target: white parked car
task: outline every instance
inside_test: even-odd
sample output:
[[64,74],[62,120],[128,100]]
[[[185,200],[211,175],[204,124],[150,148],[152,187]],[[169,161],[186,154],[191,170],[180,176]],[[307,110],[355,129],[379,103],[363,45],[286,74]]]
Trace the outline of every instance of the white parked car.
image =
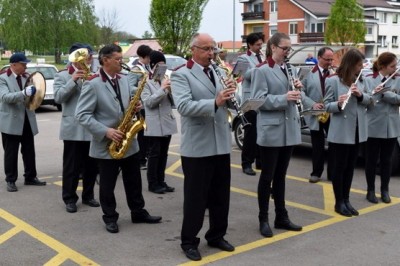
[[[186,64],[187,60],[179,56],[172,55],[168,54],[165,54],[166,62],[167,66],[167,70],[166,74],[170,77],[171,72],[175,69],[175,68],[184,64]],[[137,62],[138,61],[138,57],[130,57],[129,61],[127,64],[131,69]]]

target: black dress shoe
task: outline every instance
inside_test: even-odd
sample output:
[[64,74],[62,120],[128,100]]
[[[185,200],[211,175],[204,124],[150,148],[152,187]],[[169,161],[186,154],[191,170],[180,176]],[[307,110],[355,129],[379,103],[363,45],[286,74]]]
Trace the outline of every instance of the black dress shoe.
[[25,180],[24,184],[26,185],[41,186],[45,186],[46,184],[46,182],[42,181],[41,181],[36,177],[30,180]]
[[350,212],[353,216],[358,216],[359,214],[359,212],[352,206],[348,200],[347,201],[346,199],[344,203],[346,207]]
[[175,188],[173,187],[168,186],[166,182],[162,182],[161,185],[165,190],[165,192],[174,192],[175,190]]
[[234,246],[232,246],[229,242],[224,239],[220,239],[220,240],[213,242],[208,242],[208,244],[209,246],[217,248],[221,250],[229,252],[233,252],[235,250]]
[[353,214],[349,211],[344,203],[340,203],[340,204],[335,205],[335,212],[337,212],[337,213],[347,217],[351,217],[352,215]]
[[161,221],[162,217],[160,216],[151,216],[146,210],[142,210],[140,213],[132,215],[132,223],[149,223],[151,224],[158,223]]
[[375,194],[375,191],[368,191],[366,197],[367,200],[372,203],[377,204],[378,202],[378,200]]
[[71,202],[70,203],[66,203],[66,211],[70,213],[74,213],[77,212],[77,207],[75,203]]
[[157,194],[164,194],[166,191],[167,190],[163,187],[159,185],[155,185],[153,186],[149,186],[149,191]]
[[381,195],[382,202],[387,203],[387,204],[391,202],[391,199],[389,195],[388,191],[383,191],[382,190]]
[[285,219],[281,219],[275,220],[274,227],[277,229],[285,229],[291,231],[301,231],[302,229],[302,227],[295,224],[290,221],[289,218],[283,218]]
[[263,236],[268,238],[273,236],[273,233],[270,227],[268,222],[260,222],[260,232],[262,236],[263,234]]
[[106,230],[111,233],[118,233],[119,231],[119,230],[118,226],[116,222],[109,222],[111,223],[106,223]]
[[253,176],[257,174],[256,173],[251,167],[245,167],[247,168],[243,168],[243,173],[245,173],[245,174]]
[[18,191],[18,189],[15,184],[15,182],[7,182],[7,191],[10,192],[14,192]]
[[187,258],[189,258],[191,260],[196,261],[200,261],[202,258],[197,248],[191,248],[183,250]]
[[100,203],[96,200],[95,199],[92,199],[88,200],[82,200],[82,203],[91,207],[100,207]]

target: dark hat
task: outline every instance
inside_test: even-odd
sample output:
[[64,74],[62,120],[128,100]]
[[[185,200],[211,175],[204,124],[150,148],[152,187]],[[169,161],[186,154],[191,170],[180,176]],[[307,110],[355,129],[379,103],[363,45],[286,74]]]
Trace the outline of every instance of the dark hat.
[[69,50],[69,54],[70,54],[75,51],[82,48],[87,48],[88,50],[88,48],[85,44],[79,43],[74,43]]
[[28,59],[27,59],[25,55],[26,54],[20,53],[16,53],[14,54],[10,57],[10,61],[8,62],[13,63],[28,63],[32,61]]
[[150,54],[150,67],[153,68],[157,63],[162,62],[166,62],[166,58],[165,58],[164,54],[158,51],[153,50]]
[[93,55],[95,52],[93,48],[88,44],[84,44],[85,47],[83,48],[87,48],[89,52],[90,55]]

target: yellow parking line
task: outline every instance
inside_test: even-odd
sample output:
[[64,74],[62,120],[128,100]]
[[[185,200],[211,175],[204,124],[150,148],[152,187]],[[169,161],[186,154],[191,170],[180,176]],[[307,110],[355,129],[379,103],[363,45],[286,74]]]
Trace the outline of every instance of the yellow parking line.
[[17,234],[22,231],[20,228],[14,227],[12,228],[6,232],[1,235],[0,236],[0,245],[9,239]]
[[[0,217],[4,219],[15,226],[16,230],[23,231],[27,234],[41,242],[50,248],[54,250],[60,254],[49,260],[46,265],[60,265],[56,263],[61,257],[67,258],[72,261],[80,265],[89,265],[94,266],[98,264],[88,258],[66,246],[60,242],[53,238],[40,231],[22,220],[16,217],[4,210],[0,208]],[[8,239],[8,234],[16,233],[12,230],[9,230],[8,232],[0,236],[1,238]],[[50,262],[54,262],[53,264],[47,264]]]
[[69,258],[67,257],[63,254],[60,253],[54,256],[54,257],[44,264],[44,266],[63,265],[62,264]]

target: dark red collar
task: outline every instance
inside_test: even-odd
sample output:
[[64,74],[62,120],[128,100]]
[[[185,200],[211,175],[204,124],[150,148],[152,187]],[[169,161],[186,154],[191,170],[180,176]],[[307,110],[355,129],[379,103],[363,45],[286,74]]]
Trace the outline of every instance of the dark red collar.
[[71,76],[75,71],[75,69],[73,65],[71,64],[68,68],[68,72]]
[[[100,74],[103,82],[107,82],[107,75],[103,69],[101,68],[100,70]],[[122,77],[118,74],[116,74],[116,78],[120,79]]]
[[[13,73],[10,67],[9,69],[8,67],[7,72],[7,76],[11,76]],[[29,77],[29,73],[25,72],[22,74],[20,75],[25,78]]]
[[188,69],[192,69],[193,65],[194,67],[195,62],[191,59],[189,60],[188,61],[186,65]]
[[276,63],[275,62],[272,58],[272,56],[268,56],[267,60],[266,60],[270,67],[273,68]]

